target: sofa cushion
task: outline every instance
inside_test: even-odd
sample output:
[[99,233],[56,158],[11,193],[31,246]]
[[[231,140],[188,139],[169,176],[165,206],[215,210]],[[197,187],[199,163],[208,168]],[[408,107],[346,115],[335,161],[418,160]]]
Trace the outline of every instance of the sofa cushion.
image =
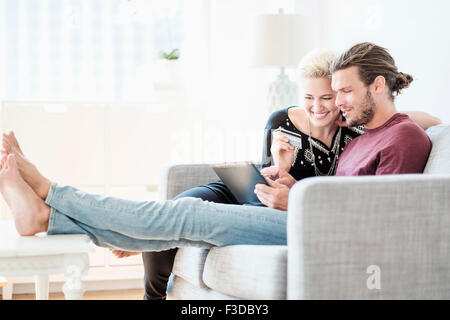
[[175,276],[173,280],[173,287],[177,289],[168,290],[167,295],[167,300],[236,300],[237,298],[222,294],[216,291],[205,287],[201,287],[194,285],[188,281],[179,276]]
[[424,170],[424,173],[429,174],[450,174],[450,125],[440,125],[431,127],[426,131],[432,141],[432,149],[429,156],[427,163]]
[[206,257],[209,250],[192,247],[179,248],[175,257],[174,264],[172,269],[172,273],[179,277],[196,286],[204,288],[207,288],[205,284],[203,283],[202,278]]
[[253,245],[234,245],[223,247],[215,247],[211,249],[206,259],[203,275],[203,281],[209,287],[224,294],[244,299],[286,299],[287,269],[287,246]]

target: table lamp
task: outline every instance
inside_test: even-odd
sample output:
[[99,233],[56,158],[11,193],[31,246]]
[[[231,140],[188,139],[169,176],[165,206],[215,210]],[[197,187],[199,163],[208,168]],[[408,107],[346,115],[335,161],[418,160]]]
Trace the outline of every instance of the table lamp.
[[268,109],[269,113],[288,106],[298,104],[298,86],[296,82],[290,80],[288,76],[285,72],[285,68],[296,68],[298,65],[303,55],[307,52],[308,48],[306,17],[298,14],[284,14],[283,9],[280,9],[278,14],[268,14],[256,16],[254,30],[254,40],[252,60],[251,65],[256,67],[273,68],[280,68],[280,73],[275,81],[270,83],[268,93]]

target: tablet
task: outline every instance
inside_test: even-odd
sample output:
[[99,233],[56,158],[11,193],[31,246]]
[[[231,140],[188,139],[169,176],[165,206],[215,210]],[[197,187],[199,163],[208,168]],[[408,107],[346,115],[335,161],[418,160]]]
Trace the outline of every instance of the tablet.
[[251,203],[261,203],[254,192],[255,185],[259,183],[270,185],[254,164],[249,162],[244,162],[242,163],[229,163],[212,165],[212,168],[232,193],[240,204]]

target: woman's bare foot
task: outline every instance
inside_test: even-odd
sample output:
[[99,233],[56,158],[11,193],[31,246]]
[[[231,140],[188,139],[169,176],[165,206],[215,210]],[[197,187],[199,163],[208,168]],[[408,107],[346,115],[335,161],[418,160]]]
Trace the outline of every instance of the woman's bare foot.
[[22,178],[18,169],[14,154],[10,154],[3,157],[7,160],[2,159],[2,164],[0,172],[0,191],[3,196],[13,215],[16,228],[19,234],[24,236],[28,236],[47,231],[50,212],[50,208],[32,189]]
[[111,252],[118,258],[124,258],[140,254],[142,252],[133,252],[121,250],[111,249]]
[[47,198],[48,192],[50,188],[51,182],[41,174],[35,165],[25,157],[13,132],[12,131],[8,134],[3,134],[2,141],[2,145],[5,151],[1,154],[14,154],[19,171],[24,180],[25,180],[39,197],[44,200]]

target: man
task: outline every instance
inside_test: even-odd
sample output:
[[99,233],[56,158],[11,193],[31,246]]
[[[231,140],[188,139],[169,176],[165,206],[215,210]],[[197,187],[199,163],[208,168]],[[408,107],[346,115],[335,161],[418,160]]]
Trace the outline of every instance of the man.
[[[262,173],[271,178],[272,187],[257,185],[254,192],[267,207],[254,207],[211,203],[192,198],[161,202],[140,202],[89,194],[68,186],[60,186],[41,175],[35,166],[25,159],[16,140],[11,134],[8,140],[10,152],[2,158],[0,176],[0,191],[11,209],[19,233],[26,236],[45,231],[50,234],[85,233],[99,246],[135,251],[156,251],[185,246],[193,246],[205,248],[237,244],[263,244],[286,245],[286,212],[290,187],[296,182],[292,176],[274,167],[264,169]],[[349,143],[339,159],[337,175],[362,175],[408,173],[419,173],[423,171],[431,148],[431,143],[424,131],[403,114],[396,113],[394,102],[394,93],[398,93],[412,81],[412,77],[398,72],[393,59],[385,49],[370,43],[361,43],[344,52],[333,66],[332,86],[337,95],[336,102],[350,126],[362,124],[366,125],[366,133]]]
[[[395,98],[394,92],[397,95],[413,81],[412,76],[398,72],[395,62],[386,49],[371,43],[361,43],[354,46],[340,56],[331,66],[332,78],[332,87],[336,94],[336,103],[346,120],[348,126],[365,125],[365,133],[351,141],[345,148],[339,159],[336,175],[344,176],[419,173],[423,172],[431,147],[431,142],[425,132],[406,115],[397,113],[394,102]],[[256,192],[262,203],[268,206],[285,209],[287,205],[288,188],[277,185],[273,187],[268,187],[264,185],[256,185]],[[295,181],[285,173],[281,173],[283,177],[279,182],[292,186]],[[277,169],[271,168],[264,173],[271,177],[278,175]]]

